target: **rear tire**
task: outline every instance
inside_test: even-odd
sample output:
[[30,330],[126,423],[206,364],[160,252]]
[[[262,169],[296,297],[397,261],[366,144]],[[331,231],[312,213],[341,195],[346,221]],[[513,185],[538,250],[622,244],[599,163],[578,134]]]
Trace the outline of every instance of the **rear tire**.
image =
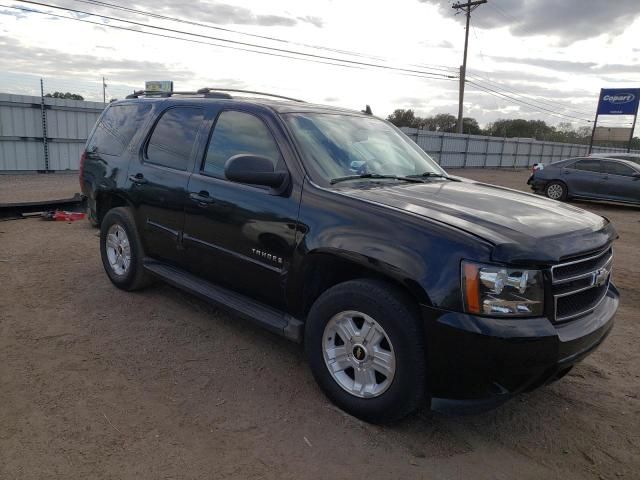
[[100,249],[103,266],[111,282],[117,287],[127,291],[131,291],[143,288],[151,283],[150,275],[144,270],[143,264],[144,252],[135,224],[132,212],[127,207],[119,207],[108,211],[101,223],[100,240]]
[[387,423],[396,421],[414,412],[425,405],[427,386],[425,345],[420,319],[412,307],[412,299],[391,285],[375,280],[364,279],[350,281],[337,285],[323,293],[312,306],[305,328],[305,347],[311,370],[320,387],[330,400],[349,414],[373,423]]
[[551,181],[545,188],[545,195],[549,198],[553,200],[562,201],[566,201],[568,197],[568,190],[567,185],[562,182],[558,181]]

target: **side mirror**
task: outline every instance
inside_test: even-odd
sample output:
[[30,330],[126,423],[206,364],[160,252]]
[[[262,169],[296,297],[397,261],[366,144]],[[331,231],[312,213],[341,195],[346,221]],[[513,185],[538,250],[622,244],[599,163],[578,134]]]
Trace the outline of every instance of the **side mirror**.
[[274,162],[268,158],[260,155],[244,154],[240,154],[230,157],[226,162],[224,171],[226,178],[232,181],[241,183],[266,186],[277,189],[283,186],[288,178],[288,172],[278,172],[274,171]]

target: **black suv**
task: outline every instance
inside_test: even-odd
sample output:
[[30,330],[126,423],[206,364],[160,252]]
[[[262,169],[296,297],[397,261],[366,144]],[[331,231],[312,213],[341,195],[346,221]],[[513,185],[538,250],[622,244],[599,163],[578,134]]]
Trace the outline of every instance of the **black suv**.
[[92,220],[101,227],[100,253],[108,278],[120,289],[135,291],[155,277],[224,307],[294,341],[303,342],[313,374],[327,396],[347,412],[369,421],[393,421],[427,404],[436,409],[475,410],[486,408],[561,377],[602,342],[611,329],[620,296],[611,281],[612,244],[617,235],[607,218],[537,196],[450,176],[413,142],[392,125],[369,114],[263,95],[205,89],[192,94],[155,95],[140,93],[106,107],[91,134],[82,157],[80,179],[83,191],[88,196]]

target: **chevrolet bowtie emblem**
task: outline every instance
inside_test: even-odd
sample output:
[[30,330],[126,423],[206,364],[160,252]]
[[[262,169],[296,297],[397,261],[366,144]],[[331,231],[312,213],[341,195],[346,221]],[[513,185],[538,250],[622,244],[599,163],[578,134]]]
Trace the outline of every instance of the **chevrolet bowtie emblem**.
[[605,268],[599,268],[593,275],[592,284],[596,286],[601,286],[605,284],[606,283],[609,276],[609,271]]

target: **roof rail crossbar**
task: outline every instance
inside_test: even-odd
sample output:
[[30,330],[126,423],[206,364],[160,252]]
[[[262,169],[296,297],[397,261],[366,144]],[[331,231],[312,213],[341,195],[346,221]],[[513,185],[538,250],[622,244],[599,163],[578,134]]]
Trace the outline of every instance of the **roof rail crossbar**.
[[238,89],[222,88],[210,88],[209,87],[205,88],[199,89],[197,93],[202,93],[225,92],[231,92],[244,93],[272,97],[296,102],[307,103],[303,100],[280,95],[262,92]]
[[231,95],[223,93],[218,93],[214,91],[209,92],[197,91],[184,91],[164,92],[150,91],[138,90],[140,91],[135,91],[131,94],[127,95],[126,98],[129,99],[138,98],[142,96],[148,97],[152,97],[167,98],[176,95],[202,95],[209,98],[219,98],[232,99]]

